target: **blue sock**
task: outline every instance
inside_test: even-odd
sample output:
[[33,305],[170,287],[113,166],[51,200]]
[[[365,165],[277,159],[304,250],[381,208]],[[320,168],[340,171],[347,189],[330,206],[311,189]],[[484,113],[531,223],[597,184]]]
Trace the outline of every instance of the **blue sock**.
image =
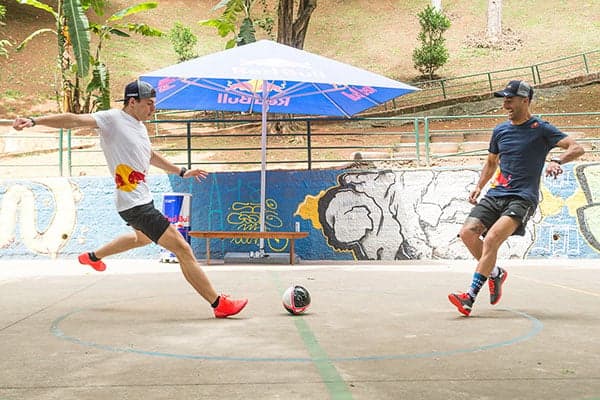
[[473,276],[473,279],[470,287],[468,291],[468,293],[471,297],[474,300],[485,282],[486,282],[487,278],[481,274],[477,272],[475,272]]

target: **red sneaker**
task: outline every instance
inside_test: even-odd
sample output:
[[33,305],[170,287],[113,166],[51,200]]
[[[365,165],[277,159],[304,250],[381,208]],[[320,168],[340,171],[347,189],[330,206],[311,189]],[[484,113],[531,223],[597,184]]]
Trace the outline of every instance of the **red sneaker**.
[[100,272],[105,271],[106,267],[106,264],[101,260],[96,261],[92,261],[88,253],[87,252],[79,255],[78,258],[79,263],[85,265],[89,265],[95,270]]
[[497,304],[500,300],[502,295],[502,286],[506,279],[508,274],[507,271],[499,267],[499,273],[497,277],[488,279],[488,283],[490,295],[490,303],[493,305]]
[[214,314],[216,318],[226,318],[226,317],[238,314],[246,305],[248,301],[247,299],[234,300],[230,299],[228,295],[220,295],[219,304],[214,310]]
[[466,316],[470,315],[473,304],[473,300],[468,293],[462,293],[458,292],[456,293],[452,293],[448,295],[448,299],[453,305],[457,307],[458,311],[462,314]]

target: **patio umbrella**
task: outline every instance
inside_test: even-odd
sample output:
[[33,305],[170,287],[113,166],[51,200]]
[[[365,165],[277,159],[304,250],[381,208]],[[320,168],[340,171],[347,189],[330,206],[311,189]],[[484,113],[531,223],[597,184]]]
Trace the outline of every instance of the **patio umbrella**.
[[[156,109],[193,110],[215,110],[241,112],[261,112],[262,118],[261,140],[260,231],[265,231],[267,113],[274,113],[348,117],[402,95],[418,90],[414,87],[353,66],[268,40],[262,40],[250,44],[218,52],[144,74],[139,78],[153,85],[157,90]],[[260,250],[262,255],[264,243],[261,239]]]

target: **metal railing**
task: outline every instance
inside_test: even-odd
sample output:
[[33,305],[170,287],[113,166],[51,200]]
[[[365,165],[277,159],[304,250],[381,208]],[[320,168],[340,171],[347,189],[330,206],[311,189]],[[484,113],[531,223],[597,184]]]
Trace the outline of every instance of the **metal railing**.
[[[563,81],[600,72],[600,49],[531,65],[448,78],[422,82],[413,85],[419,87],[421,91],[411,93],[391,101],[377,108],[378,111],[401,109],[418,105],[433,103],[473,96],[490,94],[502,87],[510,80],[515,79],[525,80],[538,86],[558,81]],[[373,108],[369,112],[373,112]]]
[[[453,161],[458,157],[469,160],[479,158],[485,153],[492,128],[503,116],[467,116],[360,118],[341,120],[310,118],[269,120],[269,128],[272,132],[279,126],[284,127],[282,132],[269,134],[268,159],[269,168],[316,168],[365,164],[423,166]],[[260,163],[260,122],[252,115],[230,119],[231,113],[201,111],[184,113],[170,111],[157,113],[150,130],[155,148],[165,153],[179,165],[199,166],[214,170],[248,168],[257,167]],[[74,176],[86,174],[106,174],[106,168],[97,136],[81,136],[68,130],[41,131],[37,126],[35,135],[30,131],[17,133],[0,131],[0,173],[5,177],[27,174],[41,176]],[[600,73],[600,49],[527,66],[424,82],[417,84],[422,90],[395,99],[369,112],[402,110],[452,100],[486,96],[512,79],[525,79],[537,85],[544,85],[550,82],[581,78]],[[561,129],[576,135],[593,157],[598,151],[600,134],[598,126],[598,113],[543,114]],[[468,122],[478,120],[478,128],[470,128]],[[10,125],[12,121],[0,120],[0,125]],[[228,154],[221,160],[218,154]]]
[[[270,131],[277,126],[293,127],[293,133],[268,133],[267,156],[268,169],[364,168],[386,168],[425,167],[435,165],[455,165],[459,158],[463,164],[478,164],[487,154],[487,148],[492,130],[496,124],[506,119],[503,115],[394,117],[342,119],[279,119],[268,122]],[[176,164],[216,171],[259,169],[261,157],[260,127],[257,123],[243,124],[235,120],[218,121],[225,128],[214,130],[214,120],[161,120],[151,122],[160,126],[159,133],[151,138],[154,148]],[[23,132],[0,135],[0,143],[4,145],[4,151],[0,159],[0,172],[3,177],[32,176],[61,176],[106,175],[107,169],[97,136],[80,136],[68,130],[55,132],[40,132],[23,136]],[[585,146],[587,160],[596,160],[600,154],[600,112],[587,113],[556,113],[538,115],[574,137]],[[5,147],[16,146],[11,141],[32,141],[39,144],[48,143],[48,148],[22,152],[7,152]]]

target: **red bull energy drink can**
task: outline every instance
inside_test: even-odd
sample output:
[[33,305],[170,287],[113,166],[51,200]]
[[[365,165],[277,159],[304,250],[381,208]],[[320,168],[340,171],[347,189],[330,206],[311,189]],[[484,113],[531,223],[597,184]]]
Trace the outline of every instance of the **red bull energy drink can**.
[[[172,225],[174,225],[189,244],[190,238],[189,234],[191,221],[191,199],[192,195],[188,193],[163,193],[163,205],[162,212]],[[165,249],[163,249],[161,260],[163,262],[178,262],[176,256],[172,253]]]

